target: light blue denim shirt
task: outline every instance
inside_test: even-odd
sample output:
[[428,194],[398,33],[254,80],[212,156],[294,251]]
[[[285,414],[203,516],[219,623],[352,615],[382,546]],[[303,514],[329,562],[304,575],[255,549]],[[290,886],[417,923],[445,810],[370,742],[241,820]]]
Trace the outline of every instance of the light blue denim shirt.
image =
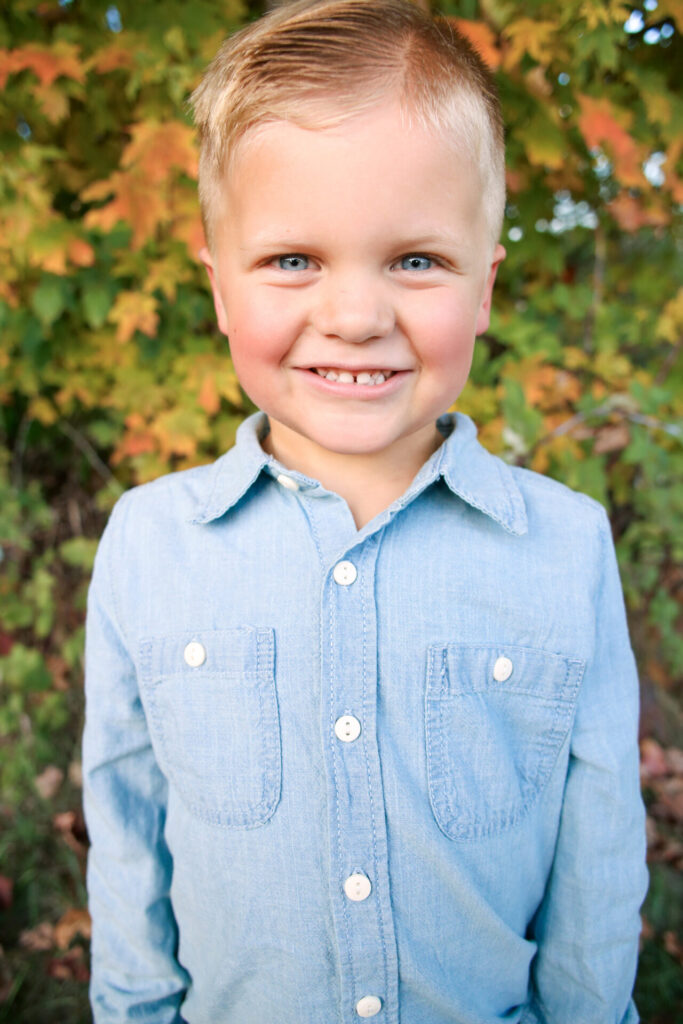
[[313,480],[283,468],[259,446],[268,421],[258,413],[241,426],[235,447],[212,465],[171,475],[127,493],[115,508],[99,549],[89,600],[87,639],[87,715],[84,745],[85,805],[92,844],[88,874],[93,924],[92,999],[96,1024],[143,1020],[157,1024],[348,1024],[372,1016],[381,1024],[633,1024],[638,1018],[630,998],[636,964],[640,904],[646,888],[644,818],[638,783],[637,683],[608,521],[600,505],[546,478],[505,464],[480,447],[473,424],[462,414],[439,422],[443,430],[456,426],[400,499],[358,531],[345,501]]

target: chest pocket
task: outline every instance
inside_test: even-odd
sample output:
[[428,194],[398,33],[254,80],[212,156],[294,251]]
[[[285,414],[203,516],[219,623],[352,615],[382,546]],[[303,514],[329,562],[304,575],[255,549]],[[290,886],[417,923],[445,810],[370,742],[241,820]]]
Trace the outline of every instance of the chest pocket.
[[210,824],[240,828],[258,827],[270,818],[279,802],[281,782],[281,748],[274,671],[274,630],[246,626],[227,630],[204,631],[144,640],[141,644],[141,687],[154,747],[160,765],[189,811]]
[[430,647],[426,694],[426,732],[429,796],[440,829],[452,840],[466,840],[492,836],[515,826],[535,804],[548,781],[573,722],[576,701],[585,663],[540,650],[511,646],[450,644]]

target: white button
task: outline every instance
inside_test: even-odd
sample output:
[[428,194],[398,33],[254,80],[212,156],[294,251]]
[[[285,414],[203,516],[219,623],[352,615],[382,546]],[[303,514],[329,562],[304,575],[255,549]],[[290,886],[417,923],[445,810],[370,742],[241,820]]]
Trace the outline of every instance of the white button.
[[333,573],[333,577],[336,583],[345,586],[352,584],[357,579],[357,571],[355,566],[350,561],[340,561],[334,568]]
[[299,491],[299,484],[292,478],[283,474],[279,474],[276,478],[277,482],[282,486],[287,489],[294,491]]
[[335,733],[338,739],[344,742],[351,742],[357,739],[361,732],[361,725],[358,719],[350,715],[344,715],[337,719],[334,728]]
[[344,883],[344,890],[347,897],[354,902],[359,902],[367,899],[370,894],[372,886],[367,876],[361,873],[354,873],[348,877]]
[[513,669],[512,661],[508,658],[504,656],[500,656],[495,662],[493,672],[494,679],[499,682],[504,682],[511,676]]
[[202,665],[206,659],[206,652],[204,647],[200,642],[194,641],[190,641],[186,646],[184,650],[184,659],[187,664],[192,667],[198,667]]
[[360,999],[356,1005],[356,1011],[359,1016],[365,1018],[373,1017],[380,1012],[382,1006],[381,999],[376,996],[370,995]]

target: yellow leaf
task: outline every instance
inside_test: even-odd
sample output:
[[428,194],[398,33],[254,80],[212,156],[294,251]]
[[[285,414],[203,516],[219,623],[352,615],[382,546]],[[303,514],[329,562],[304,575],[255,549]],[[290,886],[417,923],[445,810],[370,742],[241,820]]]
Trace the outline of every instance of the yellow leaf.
[[683,287],[677,293],[665,306],[657,322],[656,330],[657,336],[670,342],[675,345],[679,340],[683,331]]
[[38,101],[45,115],[50,123],[57,123],[65,118],[69,112],[69,99],[62,89],[46,84],[41,83],[35,86],[33,90],[33,94]]
[[138,331],[150,337],[155,337],[158,324],[157,304],[153,296],[139,292],[125,291],[118,294],[108,317],[109,321],[117,325],[116,337],[118,342],[125,343]]
[[556,44],[556,37],[558,33],[558,23],[554,21],[544,21],[536,19],[523,17],[513,21],[504,28],[503,33],[506,44],[504,50],[503,65],[506,70],[511,70],[521,62],[524,54],[528,54],[539,63],[547,64],[555,56]]
[[628,18],[632,9],[620,0],[587,0],[580,7],[579,16],[585,19],[589,30],[593,31],[601,25],[623,24]]
[[527,155],[531,164],[556,170],[562,169],[567,157],[567,144],[562,132],[553,122],[545,111],[539,108],[534,115],[529,125],[523,133],[524,143]]

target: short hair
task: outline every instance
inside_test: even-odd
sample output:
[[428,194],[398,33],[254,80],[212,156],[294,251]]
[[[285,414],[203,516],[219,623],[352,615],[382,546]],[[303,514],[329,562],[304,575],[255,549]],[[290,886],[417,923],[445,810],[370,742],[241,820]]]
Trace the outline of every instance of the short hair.
[[493,249],[500,235],[505,203],[504,132],[499,100],[493,78],[470,44],[445,17],[431,17],[410,0],[296,0],[278,7],[225,40],[191,97],[200,142],[199,196],[207,242],[211,249],[222,184],[240,140],[252,128],[284,120],[305,128],[320,129],[338,124],[395,96],[407,118],[441,134],[459,152],[472,157],[481,177],[484,211]]

